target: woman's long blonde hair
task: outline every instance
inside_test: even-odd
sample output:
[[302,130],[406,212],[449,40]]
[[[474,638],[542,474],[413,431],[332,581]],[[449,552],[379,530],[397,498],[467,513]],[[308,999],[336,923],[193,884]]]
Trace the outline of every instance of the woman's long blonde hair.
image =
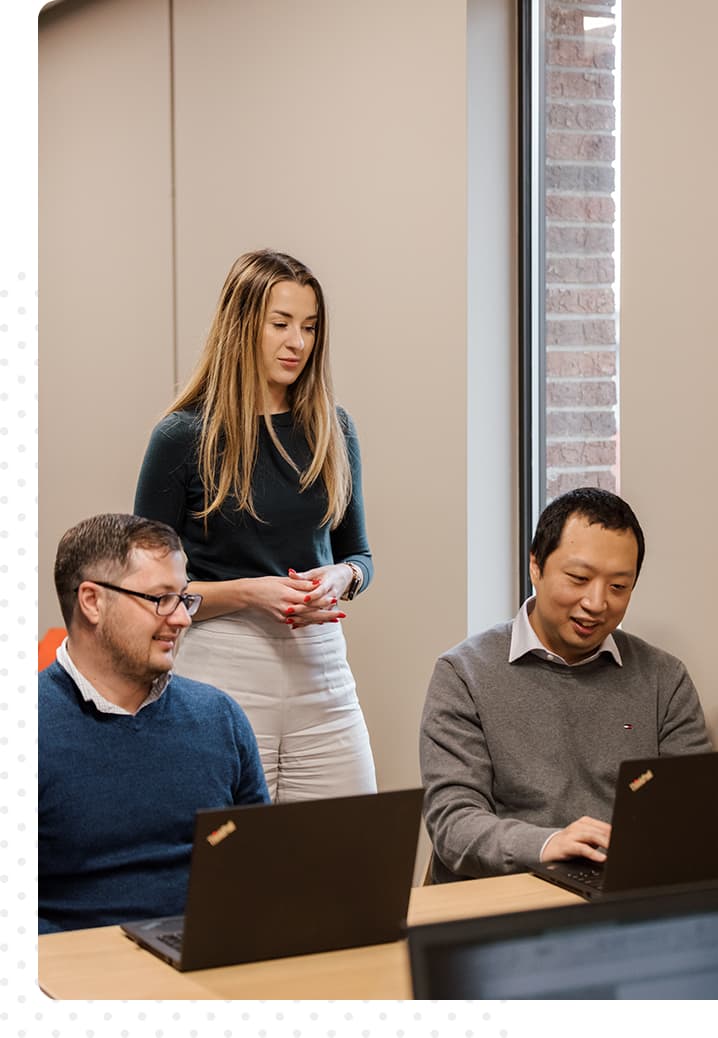
[[[192,376],[165,413],[192,408],[201,411],[201,431],[198,456],[199,473],[204,489],[204,509],[196,514],[203,519],[220,510],[228,495],[235,495],[239,508],[261,521],[254,508],[251,483],[258,450],[259,430],[256,416],[263,414],[265,426],[278,452],[298,472],[301,492],[321,478],[327,494],[327,508],[322,521],[336,528],[344,514],[351,494],[351,477],[346,442],[337,415],[329,368],[327,314],[321,286],[308,267],[290,256],[268,250],[260,250],[242,255],[235,261],[225,281],[202,355]],[[270,292],[276,283],[288,281],[313,288],[318,308],[314,346],[305,368],[288,391],[289,404],[296,422],[302,429],[312,454],[311,463],[301,472],[279,442],[271,421],[266,381],[261,371],[260,344]]]

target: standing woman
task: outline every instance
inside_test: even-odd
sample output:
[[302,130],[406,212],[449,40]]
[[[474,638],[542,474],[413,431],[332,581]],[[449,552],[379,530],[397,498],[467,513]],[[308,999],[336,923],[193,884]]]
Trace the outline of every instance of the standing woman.
[[230,268],[202,356],[191,378],[152,433],[139,478],[134,512],[166,522],[178,531],[188,558],[189,591],[203,594],[203,603],[179,650],[176,672],[214,684],[234,696],[248,714],[256,735],[272,800],[284,801],[373,792],[377,786],[368,735],[348,663],[342,627],[343,603],[368,586],[373,570],[364,521],[359,444],[351,418],[335,404],[329,368],[326,308],[321,287],[309,268],[287,255],[264,250],[243,255]]

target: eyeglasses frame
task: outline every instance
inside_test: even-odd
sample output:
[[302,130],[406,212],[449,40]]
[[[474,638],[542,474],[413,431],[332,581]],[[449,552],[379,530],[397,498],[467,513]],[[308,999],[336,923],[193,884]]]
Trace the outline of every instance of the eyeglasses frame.
[[[125,588],[103,581],[84,578],[89,582],[110,590],[122,593],[149,601],[155,604],[156,616],[172,616],[181,603],[190,618],[196,614],[201,604],[203,596],[199,594],[166,593],[162,595],[154,595]],[[168,597],[176,597],[178,601],[176,606],[169,613],[159,613],[159,605],[162,599]],[[196,607],[191,610],[187,603],[189,599],[193,606],[196,600]],[[74,590],[75,594],[79,589],[79,585]]]

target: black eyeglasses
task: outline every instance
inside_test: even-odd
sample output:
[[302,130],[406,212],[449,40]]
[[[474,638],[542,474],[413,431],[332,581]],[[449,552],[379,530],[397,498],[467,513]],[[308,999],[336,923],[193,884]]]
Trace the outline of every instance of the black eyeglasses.
[[[155,603],[156,613],[161,616],[169,616],[182,604],[190,617],[194,615],[200,607],[203,596],[199,594],[189,594],[169,593],[161,595],[155,595],[131,590],[102,581],[90,580],[91,582],[108,589],[143,599]],[[80,588],[75,588],[75,593]]]

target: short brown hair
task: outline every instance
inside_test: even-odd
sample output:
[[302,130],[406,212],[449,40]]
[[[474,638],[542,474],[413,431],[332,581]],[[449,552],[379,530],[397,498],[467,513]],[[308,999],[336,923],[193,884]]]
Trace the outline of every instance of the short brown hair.
[[60,540],[56,555],[54,573],[55,585],[65,625],[69,628],[73,615],[75,603],[75,590],[83,580],[90,579],[90,571],[96,577],[107,577],[109,569],[123,570],[127,566],[132,550],[137,548],[166,553],[183,551],[182,544],[175,530],[163,523],[129,514],[102,514],[84,520],[67,531]]

